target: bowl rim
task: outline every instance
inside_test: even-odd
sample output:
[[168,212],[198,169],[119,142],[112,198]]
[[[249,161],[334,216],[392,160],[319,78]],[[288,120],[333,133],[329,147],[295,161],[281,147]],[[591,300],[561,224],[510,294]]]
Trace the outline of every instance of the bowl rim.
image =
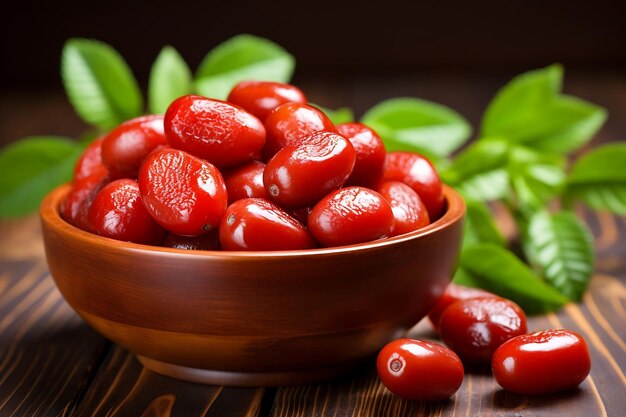
[[464,217],[466,209],[465,201],[459,193],[443,183],[443,190],[446,210],[440,218],[426,226],[417,230],[390,238],[355,244],[335,247],[294,250],[256,251],[197,250],[187,250],[163,247],[116,240],[91,233],[75,227],[63,219],[60,214],[60,205],[71,189],[71,184],[67,183],[57,187],[48,193],[42,201],[39,212],[41,221],[51,228],[86,245],[104,247],[108,249],[129,250],[136,252],[151,253],[175,254],[187,256],[231,258],[244,259],[306,257],[325,255],[346,254],[382,248],[432,235],[458,222]]

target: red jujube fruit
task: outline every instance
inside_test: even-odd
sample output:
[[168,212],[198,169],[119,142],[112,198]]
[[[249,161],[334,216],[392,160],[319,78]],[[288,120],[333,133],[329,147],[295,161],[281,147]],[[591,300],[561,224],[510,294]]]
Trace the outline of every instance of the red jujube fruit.
[[164,123],[162,115],[148,115],[129,120],[121,124],[106,135],[102,143],[102,160],[113,178],[128,178],[135,179],[142,162],[156,147],[168,145],[164,132]]
[[89,210],[88,217],[89,223],[94,233],[109,238],[137,243],[156,245],[161,243],[166,234],[165,230],[156,223],[150,215],[143,204],[137,182],[129,179],[121,179],[112,182],[103,187],[95,197]]
[[326,247],[347,245],[371,241],[389,236],[393,230],[394,224],[393,213],[390,205],[382,196],[374,191],[361,187],[346,187],[330,193],[315,205],[308,216],[308,226],[311,233],[320,244]]
[[520,394],[529,395],[546,394],[571,389],[579,385],[589,374],[591,366],[590,356],[586,342],[578,333],[572,331],[559,329],[542,331],[516,337],[509,340],[500,346],[495,352],[492,359],[492,368],[495,379],[506,390]]
[[228,194],[228,198],[229,204],[244,198],[267,198],[267,193],[264,186],[263,179],[263,175],[265,167],[264,163],[257,161],[253,161],[244,165],[222,172]]
[[441,340],[460,356],[463,361],[479,365],[491,363],[492,355],[501,344],[512,338],[527,333],[526,317],[522,309],[516,304],[509,300],[491,297],[485,297],[457,301],[453,303],[444,310],[439,323]]
[[390,236],[395,236],[417,230],[429,224],[430,223],[427,210],[424,204],[416,192],[404,183],[393,181],[386,181],[376,190],[390,203],[394,217],[394,230]]
[[195,95],[188,95],[176,99],[168,108],[165,114],[165,132],[168,140],[172,147],[183,150],[198,157],[205,159],[214,165],[221,167],[229,167],[238,165],[252,160],[258,156],[265,142],[265,128],[260,120],[239,106],[222,101]]
[[298,88],[292,85],[283,83],[251,80],[238,83],[231,91],[226,101],[240,106],[264,122],[272,111],[277,107],[283,104],[292,102],[305,104],[307,100],[303,92]]
[[89,209],[96,195],[110,180],[108,172],[103,165],[99,165],[90,176],[80,177],[73,181],[72,188],[70,192],[64,201],[61,206],[61,216],[68,222],[76,227],[86,231],[92,232],[88,219]]
[[75,166],[73,177],[74,181],[80,180],[98,173],[102,175],[102,171],[106,171],[108,174],[108,169],[104,165],[102,159],[102,145],[104,138],[104,136],[93,141],[82,153]]
[[394,394],[405,399],[423,401],[437,401],[449,398],[458,390],[462,383],[464,376],[464,368],[458,356],[449,349],[436,343],[427,341],[407,339],[398,339],[387,344],[380,352],[377,359],[377,369],[378,375],[383,384]]
[[314,205],[318,201],[327,194],[343,185],[351,173],[355,162],[355,152],[349,141],[339,134],[328,132],[317,132],[285,147],[278,152],[266,165],[263,178],[265,188],[271,200],[285,208],[302,208]]
[[383,177],[385,169],[385,157],[386,153],[384,145],[381,139],[375,131],[365,125],[358,123],[345,123],[336,126],[338,132],[352,142],[356,155],[356,161],[353,171],[346,184],[351,185],[363,186],[374,189],[379,185]]
[[389,152],[386,157],[386,162],[385,173],[383,179],[386,181],[399,181],[408,185],[418,194],[428,210],[429,217],[431,222],[437,220],[441,214],[444,206],[444,200],[442,184],[440,178],[433,165],[424,156],[409,152]]
[[497,295],[481,289],[462,286],[451,282],[446,289],[446,290],[437,303],[429,312],[428,316],[433,326],[438,333],[439,329],[439,323],[441,316],[447,307],[456,301],[475,298],[494,297],[498,297]]
[[268,250],[293,250],[315,248],[315,243],[309,233],[303,225],[285,211],[268,200],[260,198],[249,198],[237,201],[229,206],[220,225],[220,240],[222,248],[226,250],[247,250],[251,251]]
[[281,149],[287,145],[319,131],[337,132],[335,126],[325,114],[320,110],[314,107],[300,103],[288,103],[280,106],[272,111],[265,121],[265,126],[267,130],[267,138],[266,143],[263,149],[263,155],[267,161]]
[[211,164],[201,159],[180,150],[172,149],[164,149],[153,153],[148,157],[140,169],[139,178],[139,185],[142,197],[147,209],[156,221],[169,231],[176,234],[187,236],[196,236],[209,232],[218,226],[226,208],[227,202],[227,193],[223,179],[219,171]]

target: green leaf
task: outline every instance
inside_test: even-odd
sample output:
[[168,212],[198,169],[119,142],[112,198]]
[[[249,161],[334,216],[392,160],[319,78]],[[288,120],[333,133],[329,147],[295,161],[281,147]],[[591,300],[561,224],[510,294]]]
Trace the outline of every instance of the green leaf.
[[190,93],[192,89],[192,77],[191,72],[184,60],[176,50],[170,46],[166,46],[161,51],[152,68],[149,81],[148,99],[150,112],[156,114],[164,114],[171,102],[177,98]]
[[447,156],[467,141],[471,134],[471,128],[468,122],[460,115],[448,107],[424,100],[413,98],[395,98],[381,102],[366,112],[360,121],[376,130],[383,140],[388,151],[401,150],[414,151],[422,153],[426,152],[441,156]]
[[201,63],[196,74],[196,90],[202,95],[219,99],[226,99],[230,91],[237,83],[247,80],[256,80],[282,82],[289,82],[294,71],[295,61],[292,55],[278,45],[266,39],[245,34],[233,37],[214,48],[204,59]]
[[475,176],[484,174],[494,170],[506,167],[508,160],[508,155],[509,145],[505,140],[491,139],[482,139],[473,143],[460,153],[454,160],[445,170],[441,172],[442,178],[448,183],[453,185],[461,183]]
[[36,210],[42,199],[51,189],[71,179],[74,166],[84,147],[66,138],[58,137],[29,137],[8,146],[0,152],[0,217],[4,218],[24,215]]
[[515,143],[520,143],[547,152],[567,152],[577,149],[591,139],[606,120],[606,112],[603,108],[573,97],[560,95],[563,73],[562,67],[557,64],[546,68],[528,72],[516,77],[499,91],[486,110],[482,125],[482,135],[500,137]]
[[335,125],[340,124],[353,122],[355,119],[352,109],[346,107],[342,107],[335,110],[324,107],[323,106],[311,103],[307,103],[313,106],[324,112],[327,116]]
[[104,129],[110,129],[122,122],[141,114],[143,105],[140,91],[136,81],[131,71],[123,59],[111,46],[98,41],[86,39],[71,39],[64,46],[61,59],[61,72],[65,88],[69,99],[76,111],[82,119],[91,124]]
[[550,200],[563,192],[566,180],[565,169],[566,160],[563,155],[542,153],[520,146],[510,148],[509,157],[509,172],[513,189],[516,194],[521,210],[525,212],[535,212],[543,209]]
[[484,243],[465,248],[461,256],[461,267],[471,274],[480,287],[515,301],[529,314],[541,313],[556,310],[569,300],[552,287],[547,284],[516,256],[508,250],[494,244]]
[[509,191],[509,177],[506,169],[508,162],[509,145],[505,140],[490,138],[476,141],[458,155],[450,165],[441,171],[442,180],[453,186],[469,200],[490,201],[505,197]]
[[472,244],[481,243],[492,243],[501,246],[506,245],[506,240],[499,230],[494,221],[494,217],[488,207],[482,202],[467,200],[466,207],[465,228],[463,246],[466,247]]
[[568,198],[581,200],[592,208],[599,210],[608,210],[618,214],[626,215],[626,143],[614,143],[599,147],[578,159],[573,166],[569,176],[566,194]]
[[561,91],[563,68],[559,65],[553,65],[546,68],[527,72],[514,77],[511,81],[499,90],[489,104],[485,112],[482,123],[482,136],[488,136],[499,135],[510,130],[511,126],[518,125],[521,119],[530,117],[534,114],[533,107],[550,100]]
[[456,190],[460,192],[466,199],[473,199],[479,201],[492,201],[501,199],[506,197],[509,192],[509,177],[506,169],[496,169],[482,174],[471,177],[464,181],[454,186]]
[[593,273],[594,257],[593,238],[588,230],[575,215],[569,212],[561,212],[553,214],[545,212],[539,212],[531,218],[528,228],[528,233],[524,235],[526,253],[530,261],[542,274],[548,282],[571,300],[580,301],[584,292]]

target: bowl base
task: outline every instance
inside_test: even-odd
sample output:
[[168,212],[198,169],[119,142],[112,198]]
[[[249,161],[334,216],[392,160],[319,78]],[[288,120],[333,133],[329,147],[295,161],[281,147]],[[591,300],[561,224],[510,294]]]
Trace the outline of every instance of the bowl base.
[[184,381],[209,385],[218,385],[240,387],[281,386],[310,384],[329,380],[346,374],[356,369],[359,364],[352,363],[348,365],[338,365],[331,368],[325,368],[295,371],[291,372],[234,372],[187,367],[160,361],[143,356],[137,355],[138,360],[147,369],[156,373]]

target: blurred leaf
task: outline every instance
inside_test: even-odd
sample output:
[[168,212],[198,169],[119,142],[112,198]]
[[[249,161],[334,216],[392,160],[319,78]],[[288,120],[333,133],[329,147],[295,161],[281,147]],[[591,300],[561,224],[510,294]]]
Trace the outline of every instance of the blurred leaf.
[[494,216],[485,204],[477,201],[467,200],[466,205],[465,229],[464,236],[463,246],[466,247],[473,244],[480,243],[492,243],[501,246],[505,245],[506,241],[494,221]]
[[516,76],[507,84],[498,91],[486,109],[482,123],[482,136],[498,135],[507,132],[523,118],[531,118],[534,114],[533,107],[550,100],[561,91],[563,68],[559,65],[553,65],[546,68],[527,72]]
[[599,147],[583,156],[575,162],[569,175],[566,193],[567,197],[581,200],[592,208],[599,210],[608,210],[618,214],[626,215],[626,143],[614,143]]
[[467,121],[459,114],[446,106],[424,100],[413,98],[395,98],[381,102],[372,108],[361,118],[361,122],[376,130],[383,140],[388,151],[400,150],[413,151],[420,153],[430,153],[440,156],[447,156],[467,141],[471,133],[471,128]]
[[247,80],[254,80],[284,82],[289,82],[294,71],[295,61],[292,55],[278,45],[266,39],[246,34],[233,37],[214,48],[204,59],[201,63],[196,74],[196,89],[198,93],[208,97],[220,99],[226,99],[230,91],[237,83]]
[[553,214],[545,212],[539,212],[531,218],[528,229],[528,233],[524,235],[526,252],[531,263],[537,267],[548,282],[571,300],[580,301],[584,292],[593,273],[594,257],[593,238],[588,230],[575,215],[569,212],[561,212]]
[[164,114],[171,102],[184,95],[191,93],[192,85],[192,77],[191,72],[184,60],[176,50],[170,46],[166,46],[161,51],[152,67],[149,82],[148,98],[150,112],[156,114]]
[[535,212],[543,209],[549,201],[563,192],[566,178],[565,171],[566,161],[564,155],[542,153],[520,146],[511,147],[509,155],[509,173],[512,185],[517,197],[518,203],[524,212]]
[[526,265],[511,252],[504,248],[490,243],[472,245],[464,249],[461,258],[461,267],[466,270],[480,287],[515,301],[529,314],[542,313],[556,310],[568,301],[566,297],[547,284]]
[[342,107],[334,110],[322,106],[317,104],[309,103],[309,105],[313,106],[324,112],[327,116],[335,125],[340,124],[346,123],[350,123],[355,121],[354,113],[351,108],[346,107]]
[[456,187],[468,200],[489,201],[501,198],[507,195],[509,187],[509,182],[507,170],[509,144],[504,140],[490,138],[476,141],[469,146],[456,157],[451,164],[441,171],[441,177],[445,182]]
[[524,144],[539,150],[549,152],[567,152],[577,149],[592,138],[606,120],[606,112],[603,108],[573,97],[560,95],[563,73],[562,66],[553,65],[546,68],[527,72],[516,77],[499,91],[486,110],[482,125],[482,135],[487,136],[502,137],[512,142]]
[[61,71],[64,85],[70,101],[81,118],[87,122],[103,129],[110,129],[122,122],[141,114],[143,104],[140,90],[130,69],[122,58],[111,46],[98,41],[86,39],[70,39],[65,45],[62,53],[61,64]]
[[456,156],[453,162],[441,175],[451,184],[456,184],[466,180],[471,177],[507,166],[509,145],[506,141],[498,139],[482,139],[473,143]]
[[51,137],[29,137],[6,147],[0,153],[0,217],[4,218],[24,215],[36,210],[44,196],[55,187],[71,180],[74,166],[83,149],[82,146],[66,138],[49,136]]
[[503,168],[501,169],[496,169],[470,177],[454,186],[454,188],[458,191],[467,199],[472,199],[478,201],[492,201],[504,198],[509,194],[509,176],[507,170]]

